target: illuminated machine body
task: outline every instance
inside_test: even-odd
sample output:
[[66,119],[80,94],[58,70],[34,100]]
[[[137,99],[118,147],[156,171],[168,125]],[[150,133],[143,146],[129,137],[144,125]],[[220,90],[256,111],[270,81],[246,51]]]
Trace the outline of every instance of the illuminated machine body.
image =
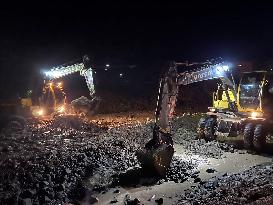
[[90,65],[90,61],[89,57],[85,55],[80,63],[74,63],[66,65],[55,67],[45,72],[45,75],[47,79],[51,81],[62,78],[62,77],[75,73],[79,72],[81,74],[80,75],[84,76],[88,88],[90,93],[90,96],[93,96],[95,93],[95,89],[94,85],[93,76],[94,75],[93,70]]
[[171,123],[176,104],[178,92],[178,87],[213,79],[220,79],[220,83],[217,90],[213,95],[213,105],[206,114],[206,117],[200,119],[197,130],[199,137],[208,140],[214,140],[217,136],[234,137],[243,134],[245,147],[249,149],[254,148],[258,151],[262,150],[266,142],[266,137],[267,133],[272,132],[270,128],[273,124],[272,120],[273,92],[273,75],[265,71],[257,71],[248,73],[244,73],[239,83],[236,84],[229,67],[225,62],[215,63],[209,62],[200,64],[199,69],[194,71],[178,72],[179,65],[190,66],[194,64],[172,62],[166,73],[162,77],[160,81],[159,91],[157,105],[155,115],[155,122],[153,134],[153,138],[146,144],[145,148],[137,151],[137,157],[143,167],[147,167],[155,169],[158,174],[165,175],[166,171],[170,164],[174,152],[171,134]]
[[68,75],[73,74],[78,72],[84,77],[91,96],[93,98],[95,98],[95,90],[93,78],[94,73],[89,63],[90,61],[88,56],[84,56],[80,62],[75,62],[68,64],[62,65],[51,69],[44,72],[45,78],[45,84],[43,89],[43,93],[40,99],[40,104],[42,108],[38,114],[50,113],[57,112],[64,112],[66,109],[66,97],[62,86],[62,82],[58,82],[59,79]]
[[262,151],[266,142],[266,135],[272,132],[270,128],[273,124],[273,115],[272,111],[273,101],[273,74],[266,71],[255,71],[243,73],[236,90],[236,96],[232,92],[228,92],[229,99],[236,104],[236,110],[232,110],[228,105],[228,101],[225,90],[219,89],[214,93],[213,106],[207,114],[207,117],[200,119],[198,131],[201,137],[208,139],[215,139],[217,135],[228,137],[235,137],[242,134],[244,138],[244,144],[247,149],[251,149],[253,148],[258,151]]
[[35,112],[34,110],[34,115],[41,115],[39,116],[47,115],[58,112],[62,114],[65,110],[66,104],[66,95],[64,91],[63,92],[63,87],[62,82],[56,82],[51,80],[45,82],[43,88],[42,94],[39,99],[39,109]]

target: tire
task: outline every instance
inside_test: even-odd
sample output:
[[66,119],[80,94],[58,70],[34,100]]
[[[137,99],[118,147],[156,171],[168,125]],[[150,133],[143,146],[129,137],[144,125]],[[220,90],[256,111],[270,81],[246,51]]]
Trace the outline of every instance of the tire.
[[253,143],[254,127],[252,123],[248,123],[248,125],[247,123],[244,129],[243,140],[244,138],[244,147],[247,149],[252,149],[253,147]]
[[211,118],[207,119],[207,120],[205,124],[204,131],[204,137],[206,141],[211,141],[216,139],[215,131],[216,129],[216,120],[214,118]]
[[255,127],[254,131],[253,140],[253,145],[256,151],[261,152],[264,147],[265,147],[266,141],[266,137],[263,126],[262,124],[257,124]]
[[206,117],[202,117],[199,121],[197,128],[197,134],[199,139],[204,139],[205,137],[204,130],[206,123],[206,122],[208,118]]

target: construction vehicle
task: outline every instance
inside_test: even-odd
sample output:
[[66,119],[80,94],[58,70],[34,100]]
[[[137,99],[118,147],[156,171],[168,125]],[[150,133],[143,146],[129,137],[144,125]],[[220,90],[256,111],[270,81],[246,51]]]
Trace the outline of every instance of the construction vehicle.
[[[168,70],[162,77],[160,81],[159,91],[155,115],[155,122],[153,130],[153,138],[141,149],[136,152],[137,157],[143,168],[151,168],[156,171],[159,175],[164,176],[168,167],[170,166],[171,160],[174,152],[171,131],[171,123],[175,109],[179,86],[183,86],[213,79],[219,79],[221,83],[219,85],[217,91],[213,93],[213,105],[206,114],[206,117],[200,119],[197,130],[199,137],[208,140],[215,140],[217,136],[232,137],[243,135],[244,144],[247,149],[254,149],[258,151],[262,150],[266,142],[266,137],[267,133],[272,132],[270,128],[273,124],[272,118],[273,94],[273,74],[266,71],[258,71],[243,73],[240,82],[236,84],[231,71],[231,66],[223,62],[207,62],[202,64],[198,70],[181,72],[178,72],[178,67],[186,64],[184,63],[172,62]],[[194,65],[186,63],[188,66]]]
[[95,94],[94,82],[93,81],[94,72],[92,68],[91,69],[90,61],[89,57],[86,55],[84,55],[79,63],[72,62],[72,63],[67,64],[55,67],[49,70],[44,72],[46,79],[51,80],[55,80],[71,74],[79,72],[81,74],[80,75],[84,76],[88,88],[91,96]]
[[62,82],[58,81],[61,77],[74,73],[78,72],[85,77],[91,96],[94,96],[95,93],[92,70],[90,66],[88,56],[84,56],[79,62],[75,63],[75,62],[68,64],[52,68],[48,71],[44,72],[44,82],[41,87],[42,91],[41,95],[37,96],[33,96],[32,90],[29,90],[25,96],[19,97],[15,99],[0,101],[0,106],[1,110],[0,115],[1,119],[0,126],[1,128],[6,127],[18,130],[21,130],[25,127],[27,119],[36,118],[47,118],[66,111],[66,95],[64,91]]
[[28,94],[7,100],[0,101],[0,118],[1,116],[0,128],[7,128],[13,130],[17,130],[19,131],[25,128],[26,124],[26,121],[35,118],[44,118],[48,117],[52,114],[63,113],[66,100],[66,96],[62,89],[61,83],[54,85],[52,81],[44,84],[42,90],[43,90],[42,95],[38,97],[34,97],[29,89]]
[[[89,112],[90,109],[92,114],[94,114],[98,108],[100,102],[100,98],[96,95],[94,81],[94,76],[95,72],[93,68],[91,68],[90,61],[89,57],[87,55],[83,56],[79,63],[75,63],[75,62],[55,67],[51,69],[44,72],[46,78],[48,82],[52,85],[56,84],[55,81],[56,81],[63,77],[76,73],[80,72],[80,75],[84,77],[88,88],[91,100],[87,99],[87,98],[82,96],[81,98],[74,100],[71,104],[73,108],[75,113],[79,113],[77,112],[83,113],[83,109],[85,114]],[[58,110],[60,106],[56,105],[54,107]],[[63,106],[60,107],[63,108]]]
[[66,95],[63,89],[63,83],[59,79],[70,74],[78,72],[83,76],[84,76],[91,96],[94,96],[95,90],[93,80],[93,71],[90,65],[90,58],[86,55],[79,60],[52,68],[44,72],[44,84],[42,88],[42,93],[39,97],[37,105],[35,106],[32,105],[31,99],[25,98],[21,100],[22,105],[30,106],[31,111],[34,116],[47,116],[54,115],[57,113],[65,113],[67,104],[66,99]]

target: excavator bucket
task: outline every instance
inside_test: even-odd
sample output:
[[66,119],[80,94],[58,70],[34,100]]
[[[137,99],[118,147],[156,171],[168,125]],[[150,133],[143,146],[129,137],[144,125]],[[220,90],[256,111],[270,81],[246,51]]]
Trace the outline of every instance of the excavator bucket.
[[153,171],[159,175],[159,176],[164,177],[166,174],[166,172],[169,167],[174,153],[174,149],[172,145],[163,143],[156,148],[144,148],[137,151],[136,154],[137,158],[141,164],[142,168],[146,170]]
[[172,117],[176,102],[176,96],[178,92],[177,73],[176,66],[172,63],[169,69],[162,77],[160,81],[158,98],[156,110],[155,115],[155,123],[153,131],[153,138],[147,143],[143,149],[137,151],[136,155],[138,159],[141,164],[142,168],[155,171],[158,175],[164,177],[166,174],[167,169],[170,165],[174,151],[172,138],[170,133],[170,122]]

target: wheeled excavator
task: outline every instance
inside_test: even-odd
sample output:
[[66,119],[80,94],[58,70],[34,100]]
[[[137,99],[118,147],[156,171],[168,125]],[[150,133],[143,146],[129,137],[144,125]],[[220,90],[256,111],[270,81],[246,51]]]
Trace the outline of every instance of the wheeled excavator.
[[151,169],[161,176],[165,175],[167,169],[170,165],[174,152],[171,128],[171,124],[177,100],[179,86],[184,86],[195,83],[215,79],[220,80],[217,91],[213,93],[213,105],[206,114],[206,117],[200,119],[197,130],[198,136],[207,140],[215,140],[217,136],[221,135],[225,137],[235,137],[242,134],[245,146],[248,149],[254,148],[258,151],[262,150],[266,142],[266,137],[267,133],[272,132],[270,128],[273,124],[272,118],[273,94],[273,74],[266,71],[256,71],[243,73],[240,82],[236,84],[231,71],[231,66],[224,62],[208,62],[201,64],[198,70],[178,72],[178,67],[186,63],[172,62],[167,70],[160,80],[159,91],[155,114],[155,120],[152,139],[141,149],[135,153],[143,168]]

